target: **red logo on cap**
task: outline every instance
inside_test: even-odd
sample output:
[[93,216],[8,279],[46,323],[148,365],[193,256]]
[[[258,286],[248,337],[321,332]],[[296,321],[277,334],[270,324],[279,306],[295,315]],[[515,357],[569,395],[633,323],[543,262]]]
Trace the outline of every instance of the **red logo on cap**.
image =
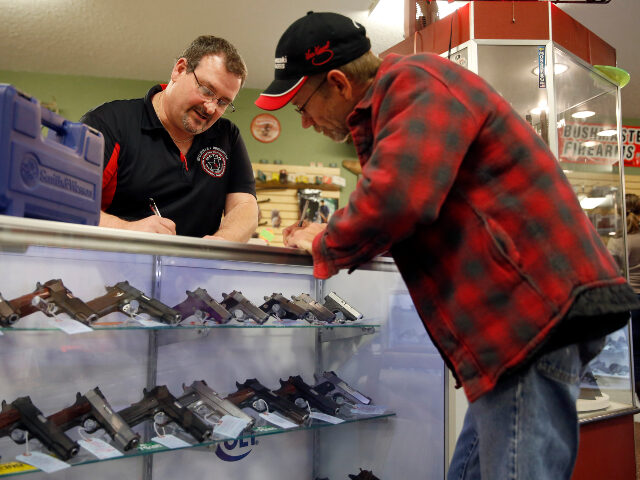
[[318,66],[322,65],[330,61],[334,54],[332,50],[330,50],[330,43],[328,40],[325,45],[321,46],[315,46],[312,53],[310,48],[305,54],[305,60],[311,60],[312,65]]

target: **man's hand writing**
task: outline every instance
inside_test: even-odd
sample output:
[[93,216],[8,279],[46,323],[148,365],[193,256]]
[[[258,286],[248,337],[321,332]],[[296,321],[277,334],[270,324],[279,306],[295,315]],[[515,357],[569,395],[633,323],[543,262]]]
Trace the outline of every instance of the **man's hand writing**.
[[137,221],[127,222],[127,225],[123,228],[130,230],[176,235],[176,227],[174,222],[170,219],[154,215]]
[[104,212],[101,212],[99,225],[102,227],[115,228],[127,230],[176,235],[176,227],[174,222],[170,219],[154,215],[135,221],[126,221],[115,216]]

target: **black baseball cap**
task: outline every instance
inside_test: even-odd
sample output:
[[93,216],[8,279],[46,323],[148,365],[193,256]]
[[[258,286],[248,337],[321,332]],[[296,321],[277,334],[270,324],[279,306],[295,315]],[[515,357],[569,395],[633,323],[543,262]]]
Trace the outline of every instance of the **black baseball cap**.
[[309,76],[340,67],[361,56],[370,50],[371,44],[367,37],[364,26],[345,16],[329,12],[311,12],[296,21],[284,32],[279,41],[275,53],[275,79],[254,103],[263,110],[276,110],[286,105],[302,86]]

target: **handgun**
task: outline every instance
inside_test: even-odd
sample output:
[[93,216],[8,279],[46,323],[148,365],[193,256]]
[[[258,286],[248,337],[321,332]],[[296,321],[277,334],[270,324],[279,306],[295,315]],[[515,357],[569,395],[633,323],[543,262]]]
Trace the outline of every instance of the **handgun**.
[[111,436],[116,446],[125,451],[138,447],[140,438],[139,434],[133,432],[121,416],[114,412],[99,388],[95,387],[83,395],[78,392],[74,404],[49,416],[48,420],[65,431],[77,426],[81,426],[90,434],[102,427]]
[[360,471],[357,475],[349,474],[348,476],[350,480],[379,480],[379,478],[375,476],[372,472],[373,471],[364,470],[360,469]]
[[62,429],[46,418],[40,410],[34,405],[29,396],[16,398],[10,405],[6,401],[2,401],[2,407],[0,411],[0,436],[9,436],[15,443],[22,444],[27,441],[26,431],[30,437],[38,439],[47,449],[63,460],[67,460],[77,454],[79,450],[79,445],[67,436]]
[[290,320],[306,319],[309,314],[309,310],[304,308],[288,299],[280,293],[273,293],[270,297],[264,296],[265,302],[259,308],[266,313],[270,313],[281,319],[292,319]]
[[19,314],[15,311],[11,304],[0,295],[0,326],[5,327],[10,327],[14,323],[20,318]]
[[227,310],[231,312],[238,321],[243,321],[246,319],[250,319],[259,324],[263,324],[270,318],[269,314],[263,311],[243,296],[241,292],[233,290],[230,294],[222,293],[223,299],[221,303]]
[[273,393],[283,396],[294,403],[301,408],[305,408],[307,402],[310,407],[329,415],[335,415],[339,413],[340,405],[330,398],[320,393],[304,381],[300,375],[295,376],[290,376],[288,380],[280,380],[281,388]]
[[[167,425],[171,420],[192,436],[199,442],[207,441],[212,436],[212,427],[198,416],[191,410],[180,405],[176,398],[169,391],[167,386],[157,386],[150,390],[143,389],[143,399],[120,411],[118,413],[127,424],[132,427],[148,419],[152,419],[160,425]],[[160,419],[163,415],[167,419]]]
[[362,319],[363,315],[357,310],[334,292],[331,292],[325,296],[323,306],[334,313],[336,316],[336,321],[343,323],[346,321],[354,321]]
[[318,383],[313,388],[322,394],[330,397],[340,405],[346,402],[357,404],[358,403],[368,405],[373,401],[371,399],[349,385],[332,371],[326,371],[319,375],[313,374]]
[[318,302],[314,300],[311,296],[305,293],[301,293],[299,296],[292,296],[293,302],[303,308],[305,308],[310,312],[310,316],[306,318],[312,324],[314,320],[321,322],[329,323],[333,322],[335,318],[335,314]]
[[308,411],[299,407],[292,402],[277,395],[259,382],[257,379],[248,379],[242,384],[236,382],[238,390],[225,398],[241,408],[250,407],[259,412],[262,412],[266,410],[261,400],[265,403],[269,411],[276,411],[291,419],[298,424],[303,424],[309,415]]
[[38,282],[34,291],[30,293],[8,301],[13,311],[21,318],[31,314],[37,311],[41,311],[51,317],[62,312],[66,313],[72,318],[84,324],[88,325],[98,319],[98,315],[93,309],[80,299],[74,296],[71,292],[63,283],[61,279],[53,279],[42,284]]
[[178,398],[178,402],[181,406],[189,408],[206,420],[212,415],[216,420],[226,415],[230,415],[248,421],[247,428],[254,423],[254,419],[243,411],[230,401],[220,396],[217,392],[210,388],[204,380],[195,381],[189,386],[183,385],[184,395]]
[[157,299],[149,297],[136,288],[130,285],[128,281],[122,281],[110,287],[106,286],[107,293],[86,303],[96,311],[99,318],[116,311],[120,311],[126,314],[146,313],[151,316],[161,321],[170,325],[174,325],[180,322],[182,318],[180,313],[164,304]]
[[173,309],[180,313],[184,319],[192,315],[200,316],[203,319],[209,319],[221,324],[226,323],[232,319],[232,314],[223,306],[211,297],[205,289],[201,288],[197,288],[194,292],[186,290],[187,298],[182,302],[174,306]]

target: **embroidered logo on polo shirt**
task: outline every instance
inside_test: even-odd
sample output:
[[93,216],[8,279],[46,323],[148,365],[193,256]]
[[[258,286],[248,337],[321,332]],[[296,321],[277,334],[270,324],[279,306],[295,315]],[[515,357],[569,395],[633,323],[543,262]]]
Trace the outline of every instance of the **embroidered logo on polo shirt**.
[[197,159],[204,171],[211,176],[218,178],[223,176],[226,169],[227,157],[226,153],[221,149],[217,147],[207,147],[199,152]]

